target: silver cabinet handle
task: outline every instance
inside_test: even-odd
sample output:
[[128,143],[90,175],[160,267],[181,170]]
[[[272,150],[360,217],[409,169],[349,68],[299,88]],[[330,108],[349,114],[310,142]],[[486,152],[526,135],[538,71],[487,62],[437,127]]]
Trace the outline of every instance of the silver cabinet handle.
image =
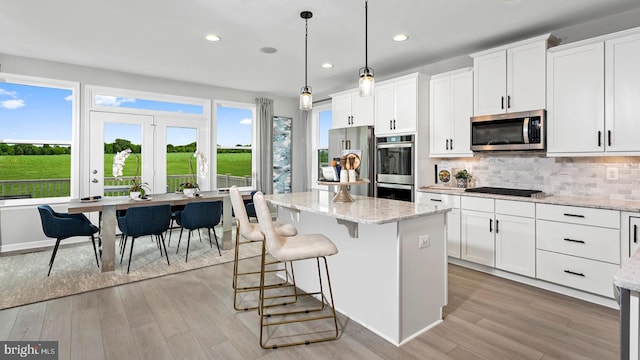
[[94,178],[93,180],[92,178],[92,183],[98,183],[99,182],[98,179]]

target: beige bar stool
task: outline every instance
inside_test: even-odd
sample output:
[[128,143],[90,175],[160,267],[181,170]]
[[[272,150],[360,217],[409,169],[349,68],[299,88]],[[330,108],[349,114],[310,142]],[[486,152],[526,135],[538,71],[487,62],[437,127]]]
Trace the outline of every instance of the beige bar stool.
[[[240,246],[264,241],[264,236],[261,231],[258,224],[250,222],[247,213],[244,202],[239,190],[236,186],[232,186],[229,191],[233,209],[236,220],[236,231],[233,280],[234,298],[234,310],[248,310],[258,308],[258,305],[247,307],[242,307],[238,305],[238,294],[260,290],[260,285],[248,286],[241,286],[238,281],[240,277],[260,276],[261,271],[255,271],[239,272],[239,266],[240,262],[239,255]],[[285,269],[275,268],[266,271],[270,273],[277,272],[285,272],[285,279],[281,282],[265,286],[266,288],[291,287],[293,291],[293,295],[295,298],[295,277],[285,262]],[[283,236],[293,236],[297,234],[297,230],[293,225],[286,223],[275,223],[277,233]],[[274,298],[292,298],[291,294],[271,297]],[[268,266],[281,263],[278,261],[272,261],[265,264]],[[246,240],[241,242],[241,237]]]
[[[269,207],[261,192],[257,192],[254,196],[254,203],[260,227],[265,237],[263,244],[263,259],[261,275],[261,282],[259,312],[260,316],[260,341],[261,347],[266,349],[270,348],[274,349],[280,347],[307,344],[338,339],[339,333],[329,273],[326,257],[337,254],[338,250],[334,243],[322,234],[306,234],[289,237],[283,237],[277,233]],[[309,309],[272,313],[266,313],[264,290],[264,282],[265,268],[264,255],[267,249],[272,257],[282,262],[291,262],[316,258],[319,284],[319,291],[310,293],[298,293],[297,297],[308,296],[318,296],[321,300],[321,306]],[[269,339],[265,340],[265,330],[282,325],[321,320],[323,319],[333,319],[333,325],[335,332],[331,336],[267,345]],[[320,265],[320,258],[324,263],[324,268],[328,285],[330,303],[324,295]],[[301,332],[290,335],[287,337],[307,337],[311,334],[308,328],[296,327]],[[284,333],[274,328],[273,335]],[[326,312],[328,306],[328,314],[321,314]],[[323,312],[317,315],[313,314],[317,312]]]

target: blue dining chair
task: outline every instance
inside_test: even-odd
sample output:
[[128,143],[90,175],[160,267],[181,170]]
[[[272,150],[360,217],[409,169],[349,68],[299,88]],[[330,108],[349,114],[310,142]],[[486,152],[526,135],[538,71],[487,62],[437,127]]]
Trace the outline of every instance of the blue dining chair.
[[[128,238],[131,238],[130,251],[127,272],[129,274],[134,243],[135,239],[139,237],[148,235],[155,236],[158,242],[162,244],[160,251],[161,257],[163,248],[167,260],[167,264],[170,265],[164,239],[164,234],[169,227],[171,216],[171,208],[169,204],[164,205],[135,207],[129,208],[124,216],[118,217],[118,224],[124,236],[125,242],[124,247]],[[121,263],[124,254],[124,250],[121,255]]]
[[38,208],[42,224],[43,231],[46,236],[52,238],[56,238],[56,242],[53,251],[49,264],[49,268],[47,276],[49,276],[51,271],[54,260],[61,240],[77,236],[90,236],[93,245],[97,266],[100,267],[99,263],[94,234],[98,232],[99,228],[92,224],[84,214],[72,214],[55,212],[49,205],[40,205]]
[[212,248],[211,235],[211,230],[213,230],[214,237],[219,254],[221,256],[220,248],[215,230],[215,226],[219,224],[221,220],[222,210],[222,201],[205,202],[198,201],[187,203],[184,209],[185,210],[174,212],[177,224],[181,226],[180,236],[178,242],[176,253],[178,253],[181,239],[183,231],[185,228],[189,230],[187,247],[185,261],[188,261],[188,256],[191,234],[193,230],[206,228],[209,236],[210,245]]

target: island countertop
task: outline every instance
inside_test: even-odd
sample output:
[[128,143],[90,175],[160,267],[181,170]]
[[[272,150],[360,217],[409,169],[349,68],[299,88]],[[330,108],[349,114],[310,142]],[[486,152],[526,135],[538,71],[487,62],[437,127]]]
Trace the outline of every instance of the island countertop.
[[265,199],[274,205],[301,211],[305,211],[317,214],[330,216],[335,218],[363,224],[382,224],[401,221],[450,211],[449,207],[442,205],[421,204],[410,202],[362,196],[353,196],[356,201],[345,203],[332,202],[333,193],[324,191],[313,191],[309,192],[265,195]]

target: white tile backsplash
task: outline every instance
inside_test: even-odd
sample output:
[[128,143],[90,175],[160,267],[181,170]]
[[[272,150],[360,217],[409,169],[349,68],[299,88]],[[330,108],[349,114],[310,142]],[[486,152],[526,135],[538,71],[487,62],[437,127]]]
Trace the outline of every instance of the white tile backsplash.
[[[436,164],[452,168],[467,168],[473,176],[471,186],[487,186],[532,189],[537,189],[553,195],[601,198],[616,200],[629,200],[640,201],[640,157],[595,157],[573,158],[548,158],[543,155],[538,155],[518,152],[501,154],[482,154],[478,153],[472,158],[448,159],[440,159]],[[614,181],[606,180],[606,171],[608,167],[618,168],[618,180]]]

